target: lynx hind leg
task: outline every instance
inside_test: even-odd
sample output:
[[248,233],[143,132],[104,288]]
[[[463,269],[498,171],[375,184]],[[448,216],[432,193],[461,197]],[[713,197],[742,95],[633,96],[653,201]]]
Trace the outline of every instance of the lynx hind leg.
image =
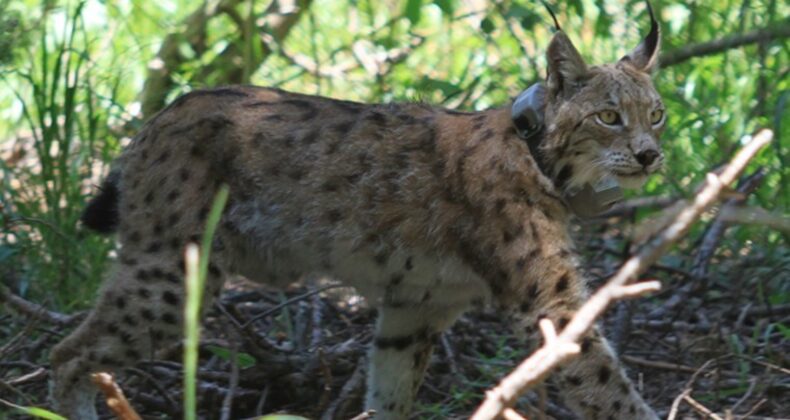
[[[182,334],[181,330],[183,291],[183,262],[179,252],[169,252],[156,255],[148,254],[129,255],[122,250],[121,263],[116,266],[100,291],[96,305],[88,317],[78,328],[55,347],[50,356],[54,377],[54,384],[51,395],[56,411],[73,419],[96,419],[95,400],[96,389],[90,381],[90,373],[100,371],[112,371],[119,373],[121,369],[138,361],[154,357],[154,352],[177,341]],[[207,279],[203,308],[209,306],[214,296],[219,292],[222,283],[221,274],[216,268],[212,268]]]
[[366,408],[376,410],[376,420],[407,419],[432,353],[434,341],[443,330],[450,326],[463,311],[463,308],[425,308],[418,306],[400,307],[396,308],[385,306],[380,308],[374,339],[370,347],[366,403]]

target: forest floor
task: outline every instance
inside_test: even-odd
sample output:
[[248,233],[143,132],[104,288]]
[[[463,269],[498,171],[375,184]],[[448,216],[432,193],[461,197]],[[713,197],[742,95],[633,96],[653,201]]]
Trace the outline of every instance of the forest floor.
[[[748,247],[737,253],[722,249],[699,262],[700,240],[682,244],[658,263],[643,278],[661,279],[664,291],[650,297],[616,304],[607,313],[603,327],[645,397],[664,419],[675,406],[677,419],[717,418],[738,419],[790,418],[790,306],[785,298],[776,304],[777,293],[785,293],[790,275],[790,260],[786,249],[769,253]],[[224,406],[232,420],[277,412],[296,414],[311,418],[351,418],[360,413],[364,390],[367,348],[376,313],[348,289],[333,286],[327,281],[276,291],[239,279],[229,282],[219,304],[210,309],[202,336],[198,399],[202,418],[219,419]],[[489,388],[528,354],[527,346],[514,335],[493,310],[469,312],[438,339],[412,419],[468,418]],[[0,399],[22,405],[46,407],[49,372],[47,360],[49,349],[75,326],[80,317],[37,316],[22,304],[7,300],[0,308]],[[161,355],[119,372],[117,380],[142,418],[181,418],[181,349],[176,345]],[[578,232],[587,270],[596,287],[620,265],[627,254],[622,224],[604,224],[584,227]],[[532,419],[539,418],[574,419],[550,384],[545,392],[532,392],[520,400],[517,410]],[[102,401],[98,405],[103,418],[112,418]],[[23,418],[9,412],[6,418]]]

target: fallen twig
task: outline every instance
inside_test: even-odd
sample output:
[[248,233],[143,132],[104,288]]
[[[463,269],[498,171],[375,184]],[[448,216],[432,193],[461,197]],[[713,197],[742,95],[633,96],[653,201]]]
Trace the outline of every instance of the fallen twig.
[[578,343],[613,300],[642,295],[660,289],[660,283],[652,281],[630,284],[665,252],[671,245],[684,236],[691,226],[719,197],[725,187],[735,181],[748,163],[758,152],[771,141],[773,134],[771,130],[763,130],[739,151],[719,176],[712,173],[707,174],[707,183],[691,202],[682,209],[671,223],[644,246],[622,266],[620,270],[583,305],[562,332],[557,335],[552,322],[546,318],[538,322],[544,337],[544,345],[524,361],[495,387],[486,393],[486,398],[473,416],[473,420],[494,419],[500,417],[506,409],[512,407],[518,397],[530,388],[543,381],[556,366],[579,354],[580,348]]
[[322,331],[323,325],[323,319],[322,315],[323,303],[317,293],[311,297],[311,331],[309,348],[314,349],[320,345],[323,336]]
[[24,328],[6,343],[0,347],[0,360],[6,359],[5,358],[15,352],[21,347],[21,343],[24,338],[28,336],[38,323],[38,318],[32,317],[26,324]]
[[733,413],[737,410],[739,406],[749,399],[753,393],[758,382],[756,378],[751,378],[749,381],[749,386],[746,392],[730,407],[729,412]]
[[[180,417],[180,405],[176,403],[159,381],[152,375],[144,370],[133,367],[127,367],[125,370],[132,374],[139,376],[143,381],[147,381],[159,394],[163,398],[164,404],[167,408],[164,411],[174,417]],[[177,379],[179,378],[175,375],[171,379]]]
[[130,405],[123,393],[121,389],[114,380],[111,374],[104,372],[100,372],[91,374],[92,381],[97,385],[104,395],[107,404],[111,411],[121,420],[143,420]]
[[690,366],[689,366],[668,362],[648,360],[631,356],[623,355],[619,358],[626,363],[659,369],[670,370],[692,373],[698,370]]
[[[353,397],[361,388],[364,382],[365,374],[365,367],[364,360],[360,360],[351,376],[341,389],[339,396],[334,400],[323,414],[321,420],[330,420],[342,414],[350,401]],[[366,419],[371,417],[374,412],[369,410],[353,418]]]
[[277,312],[287,306],[295,302],[305,299],[314,295],[333,288],[350,287],[342,284],[331,284],[324,286],[286,300],[280,304],[269,309],[261,313],[256,315],[241,325],[242,329],[247,327],[256,321]]
[[740,415],[736,418],[740,419],[763,420],[779,420],[781,419],[776,419],[769,417],[760,417],[752,416],[752,413],[756,412],[761,406],[768,402],[769,399],[763,398],[754,405],[748,412],[743,415]]
[[46,379],[48,374],[46,368],[40,367],[33,371],[8,381],[7,384],[13,386],[21,385],[30,382],[35,382],[42,381]]
[[85,316],[85,312],[80,312],[70,315],[66,315],[56,312],[48,310],[44,307],[35,303],[30,302],[12,293],[7,287],[0,285],[0,301],[5,301],[14,309],[23,314],[33,317],[39,318],[47,322],[63,326],[68,326],[80,320]]
[[680,406],[681,401],[691,392],[691,388],[687,388],[673,400],[670,411],[668,415],[667,420],[675,420]]
[[0,380],[0,389],[4,389],[10,392],[19,398],[22,398],[26,404],[30,404],[31,402],[30,398],[21,391],[11,384],[1,379]]
[[448,365],[451,372],[454,376],[458,376],[460,371],[456,362],[456,358],[455,353],[447,337],[449,332],[445,332],[440,335],[440,342],[445,354]]
[[329,404],[330,398],[332,391],[332,372],[326,360],[323,349],[319,347],[317,350],[318,360],[322,377],[324,384],[320,399],[318,405],[318,411],[323,412]]
[[714,420],[724,420],[724,419],[691,397],[690,393],[683,396],[683,400],[686,402],[699,413],[704,415],[706,418],[710,418]]
[[698,377],[709,365],[716,360],[712,359],[707,361],[699,368],[693,373],[691,377],[686,383],[683,390],[673,401],[667,420],[675,420],[677,415],[680,404],[692,391],[692,386]]
[[777,370],[775,371],[781,372],[786,375],[790,375],[790,369],[786,368],[770,363],[759,360],[754,359],[754,358],[743,355],[735,355],[735,357],[742,359],[747,360],[753,363],[758,364],[772,370]]
[[238,357],[238,348],[234,345],[231,352],[231,373],[229,381],[228,391],[223,400],[221,411],[221,420],[227,420],[231,419],[232,408],[234,395],[239,381],[239,369],[237,357]]
[[351,420],[365,420],[373,418],[375,414],[375,410],[370,409],[372,410],[367,410],[350,419]]

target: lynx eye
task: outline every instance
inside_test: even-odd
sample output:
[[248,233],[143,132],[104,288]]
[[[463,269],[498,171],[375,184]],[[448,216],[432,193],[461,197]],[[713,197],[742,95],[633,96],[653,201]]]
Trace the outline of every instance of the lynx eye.
[[617,112],[609,110],[605,110],[607,111],[602,111],[597,114],[597,117],[600,122],[606,125],[618,125],[622,124],[621,117]]
[[651,124],[656,125],[662,121],[664,115],[664,111],[661,109],[656,109],[651,112],[650,116]]

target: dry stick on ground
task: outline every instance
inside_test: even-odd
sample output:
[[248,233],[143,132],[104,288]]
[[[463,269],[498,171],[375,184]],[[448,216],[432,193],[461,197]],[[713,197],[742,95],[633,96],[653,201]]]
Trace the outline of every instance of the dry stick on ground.
[[[366,371],[364,362],[358,362],[357,366],[350,377],[341,389],[339,396],[330,405],[321,417],[321,420],[330,420],[344,415],[349,403],[361,389],[363,385]],[[370,418],[370,410],[356,417],[362,416],[367,412],[369,417],[359,417],[362,418]]]
[[317,350],[318,361],[324,385],[317,407],[318,407],[318,412],[323,412],[329,404],[332,391],[332,373],[329,365],[326,360],[323,349],[320,346]]
[[231,373],[228,390],[223,401],[221,411],[221,420],[230,420],[231,416],[234,394],[237,388],[239,380],[239,369],[237,357],[238,357],[238,346],[234,345],[231,352]]
[[24,346],[23,340],[32,332],[39,322],[39,319],[35,317],[31,317],[22,330],[0,347],[0,360],[2,360],[16,352]]
[[323,316],[322,312],[323,308],[323,303],[317,293],[311,297],[311,331],[309,347],[311,349],[315,349],[319,347],[323,338],[322,327],[323,329]]
[[104,395],[108,406],[113,413],[121,420],[143,420],[129,404],[121,389],[114,380],[111,374],[103,372],[99,372],[91,375],[93,381],[100,389]]
[[305,299],[314,295],[330,289],[336,288],[349,287],[338,283],[334,283],[317,288],[300,295],[291,298],[263,312],[256,315],[242,324],[241,327],[245,328],[257,321],[276,312],[293,303]]
[[690,393],[683,396],[683,400],[687,402],[694,410],[701,414],[705,416],[704,418],[709,418],[715,420],[724,420],[724,419],[691,397]]
[[473,416],[473,420],[499,419],[505,410],[513,406],[519,396],[545,379],[555,367],[579,354],[580,349],[579,342],[611,302],[628,297],[638,296],[659,289],[660,283],[656,281],[648,281],[629,285],[667,250],[671,245],[684,236],[694,222],[715,202],[726,187],[737,179],[751,158],[772,140],[773,134],[771,130],[762,130],[744,148],[740,150],[720,175],[708,173],[706,185],[663,231],[658,234],[623,265],[621,269],[583,305],[563,331],[557,335],[552,322],[543,318],[539,323],[544,339],[544,345],[523,362],[494,388],[486,392],[486,398]]
[[[133,367],[127,367],[125,370],[135,375],[139,376],[142,381],[145,381],[155,389],[162,398],[167,409],[163,410],[173,418],[178,417],[176,414],[180,414],[180,404],[176,403],[165,388],[159,381],[160,378],[156,378],[150,373],[144,370]],[[138,389],[143,388],[142,383],[138,385]]]
[[680,402],[684,400],[686,396],[690,395],[693,389],[692,387],[698,376],[708,368],[712,363],[716,362],[716,359],[711,359],[707,361],[693,373],[691,377],[686,383],[683,390],[673,401],[667,420],[675,420],[680,406]]
[[66,315],[48,310],[42,306],[28,301],[12,293],[7,287],[0,285],[0,302],[5,301],[14,309],[23,314],[43,320],[49,323],[61,326],[67,326],[80,320],[84,317],[85,313],[81,312],[71,315]]

